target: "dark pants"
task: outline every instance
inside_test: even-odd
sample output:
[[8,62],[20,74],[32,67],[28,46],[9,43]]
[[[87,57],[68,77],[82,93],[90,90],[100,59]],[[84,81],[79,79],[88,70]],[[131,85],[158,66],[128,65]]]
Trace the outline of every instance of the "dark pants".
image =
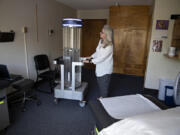
[[107,97],[108,95],[108,91],[111,78],[111,74],[107,74],[101,77],[97,77],[97,81],[99,88],[101,98],[102,97]]

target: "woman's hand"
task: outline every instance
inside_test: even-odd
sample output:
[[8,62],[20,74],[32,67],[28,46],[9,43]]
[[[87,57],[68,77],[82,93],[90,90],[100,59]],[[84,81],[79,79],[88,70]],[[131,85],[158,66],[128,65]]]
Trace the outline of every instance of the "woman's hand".
[[89,60],[84,60],[83,63],[89,63]]
[[85,60],[81,61],[84,63],[91,63],[92,57],[90,55],[89,57],[85,57]]
[[86,57],[87,60],[92,59],[92,58],[93,57],[90,56]]

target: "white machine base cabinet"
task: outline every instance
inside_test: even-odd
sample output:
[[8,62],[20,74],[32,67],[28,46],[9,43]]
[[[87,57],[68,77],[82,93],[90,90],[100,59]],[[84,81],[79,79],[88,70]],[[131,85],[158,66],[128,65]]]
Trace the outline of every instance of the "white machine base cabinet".
[[81,86],[80,86],[74,91],[71,89],[67,89],[61,90],[61,86],[60,84],[55,87],[54,92],[55,101],[56,103],[59,98],[66,99],[76,100],[84,102],[82,101],[85,99],[83,99],[87,91],[88,83],[86,82],[82,82]]

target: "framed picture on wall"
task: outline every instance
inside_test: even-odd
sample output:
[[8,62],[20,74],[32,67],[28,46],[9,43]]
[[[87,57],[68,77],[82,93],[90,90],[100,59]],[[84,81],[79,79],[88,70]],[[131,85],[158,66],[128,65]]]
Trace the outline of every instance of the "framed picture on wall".
[[153,44],[152,48],[153,52],[161,52],[162,50],[162,45],[163,41],[161,40],[153,40]]
[[168,30],[169,22],[169,20],[157,20],[156,25],[156,30]]

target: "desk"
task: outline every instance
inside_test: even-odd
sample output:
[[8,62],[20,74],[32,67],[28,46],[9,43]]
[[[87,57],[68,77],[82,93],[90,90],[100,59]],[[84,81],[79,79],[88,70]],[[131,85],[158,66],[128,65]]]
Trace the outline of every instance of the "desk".
[[6,89],[9,85],[9,81],[0,80],[0,131],[5,128],[9,125],[9,115],[7,102]]
[[9,120],[9,114],[7,102],[7,88],[13,83],[17,81],[22,79],[22,77],[18,75],[14,80],[9,80],[11,81],[5,80],[0,80],[0,131],[7,127],[10,123]]

